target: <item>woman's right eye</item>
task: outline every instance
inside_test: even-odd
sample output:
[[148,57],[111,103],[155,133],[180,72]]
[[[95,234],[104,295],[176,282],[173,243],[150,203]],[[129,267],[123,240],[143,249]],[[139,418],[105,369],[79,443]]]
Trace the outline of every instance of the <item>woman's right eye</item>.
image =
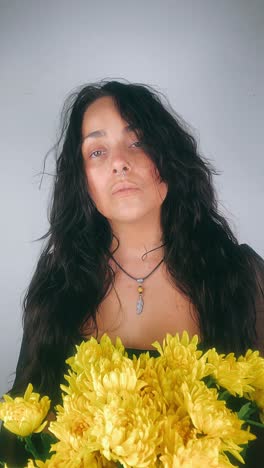
[[102,156],[100,155],[104,152],[101,150],[97,150],[93,151],[90,155],[91,158],[96,158],[100,156]]

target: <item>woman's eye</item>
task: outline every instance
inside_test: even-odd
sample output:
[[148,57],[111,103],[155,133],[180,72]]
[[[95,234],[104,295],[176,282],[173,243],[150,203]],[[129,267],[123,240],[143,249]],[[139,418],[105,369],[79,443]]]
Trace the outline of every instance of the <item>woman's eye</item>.
[[93,151],[90,155],[91,158],[96,158],[100,156],[102,156],[100,155],[104,152],[101,150],[95,150],[97,151]]
[[135,141],[137,142],[135,142],[130,146],[136,145],[134,146],[138,147],[142,146],[142,143],[139,141]]
[[[96,150],[92,152],[91,152],[89,156],[89,157],[93,159],[101,157],[105,152],[105,150]],[[142,146],[142,143],[140,141],[136,141],[131,144],[131,147],[135,147],[137,148]]]

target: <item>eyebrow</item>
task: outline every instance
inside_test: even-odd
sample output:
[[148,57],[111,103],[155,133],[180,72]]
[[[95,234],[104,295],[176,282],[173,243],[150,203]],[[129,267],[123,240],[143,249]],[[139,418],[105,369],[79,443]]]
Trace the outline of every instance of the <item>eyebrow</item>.
[[[101,129],[100,130],[96,130],[90,133],[82,138],[82,142],[88,138],[97,138],[108,135],[107,134],[107,132],[105,130]],[[127,125],[129,126],[124,127],[123,131],[121,132],[126,133],[127,133],[135,131],[136,127],[132,125]]]

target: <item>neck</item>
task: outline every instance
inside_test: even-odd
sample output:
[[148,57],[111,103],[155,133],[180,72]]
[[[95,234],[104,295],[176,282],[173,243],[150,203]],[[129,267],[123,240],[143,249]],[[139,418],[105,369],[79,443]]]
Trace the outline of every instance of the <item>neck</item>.
[[[142,262],[142,258],[147,261],[150,257],[152,261],[163,257],[164,253],[163,243],[161,225],[160,227],[160,222],[153,223],[153,219],[151,223],[146,221],[144,222],[141,221],[137,223],[117,223],[119,224],[112,223],[112,227],[115,238],[114,237],[111,249],[116,260],[122,263],[128,263],[132,258]],[[142,256],[153,249],[156,249],[147,256]]]

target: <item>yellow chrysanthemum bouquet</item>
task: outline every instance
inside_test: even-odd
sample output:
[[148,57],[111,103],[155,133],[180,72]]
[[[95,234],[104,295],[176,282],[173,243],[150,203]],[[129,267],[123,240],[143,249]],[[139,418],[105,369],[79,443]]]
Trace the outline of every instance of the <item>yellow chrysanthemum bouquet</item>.
[[47,431],[45,419],[49,410],[49,399],[33,393],[30,384],[23,398],[4,397],[5,401],[0,404],[0,416],[5,427],[25,439],[28,449],[33,456],[27,466],[32,468],[59,467],[79,468],[84,467],[127,467],[200,468],[202,463],[211,468],[235,467],[238,462],[243,463],[243,456],[248,443],[256,437],[249,431],[253,425],[264,427],[264,362],[257,351],[249,351],[243,356],[235,358],[234,354],[220,355],[213,348],[204,353],[197,348],[198,340],[196,336],[190,340],[187,333],[183,333],[182,337],[167,335],[162,346],[157,342],[153,344],[159,355],[153,358],[147,351],[130,359],[119,338],[114,345],[106,334],[99,343],[93,338],[77,347],[77,353],[66,361],[71,369],[66,377],[68,385],[61,385],[63,405],[56,407],[56,414],[48,429],[49,445],[46,441],[47,453],[39,457],[31,439],[32,432]]

